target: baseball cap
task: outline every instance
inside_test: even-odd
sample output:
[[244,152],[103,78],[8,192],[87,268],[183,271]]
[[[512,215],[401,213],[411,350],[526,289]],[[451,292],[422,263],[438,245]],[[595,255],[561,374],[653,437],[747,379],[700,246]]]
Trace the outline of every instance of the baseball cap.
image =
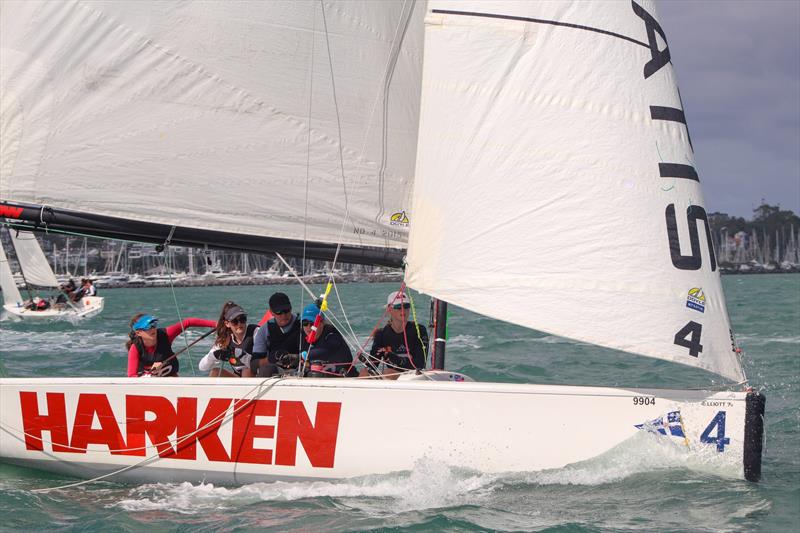
[[291,309],[291,304],[289,298],[286,294],[279,292],[275,292],[269,299],[268,303],[270,310],[274,313],[285,313]]
[[399,290],[394,292],[390,293],[387,299],[387,305],[411,304],[411,300],[405,292],[401,293]]
[[246,314],[246,313],[239,305],[234,305],[228,309],[225,313],[224,318],[229,321]]

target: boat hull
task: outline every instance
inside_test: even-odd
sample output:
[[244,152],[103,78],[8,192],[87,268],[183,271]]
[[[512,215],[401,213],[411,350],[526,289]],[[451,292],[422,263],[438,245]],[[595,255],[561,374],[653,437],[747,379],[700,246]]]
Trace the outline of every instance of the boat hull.
[[89,318],[98,315],[104,308],[104,297],[84,297],[73,307],[68,306],[60,309],[56,309],[52,307],[44,310],[32,310],[25,307],[17,306],[10,304],[3,305],[7,313],[21,319],[34,321],[67,318],[71,317],[80,318]]
[[[38,379],[0,378],[0,461],[87,478],[110,474],[113,479],[132,481],[207,481],[226,484],[281,480],[340,479],[412,469],[418,460],[427,459],[461,468],[490,473],[533,471],[558,468],[597,457],[646,431],[688,450],[717,456],[743,475],[754,470],[744,466],[744,458],[760,463],[760,434],[751,430],[748,439],[758,442],[758,452],[744,442],[749,397],[743,392],[686,391],[438,381],[421,376],[417,379],[386,381],[346,379],[84,378]],[[675,430],[677,411],[681,430]]]

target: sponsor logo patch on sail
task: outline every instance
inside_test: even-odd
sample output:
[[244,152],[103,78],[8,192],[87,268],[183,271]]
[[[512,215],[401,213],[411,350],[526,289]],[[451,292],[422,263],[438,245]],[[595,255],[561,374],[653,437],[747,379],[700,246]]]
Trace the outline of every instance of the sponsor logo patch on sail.
[[705,309],[706,299],[704,294],[701,288],[692,288],[688,291],[686,307],[696,310],[703,313]]
[[405,210],[399,212],[393,213],[390,218],[390,225],[408,226],[409,220],[407,216]]

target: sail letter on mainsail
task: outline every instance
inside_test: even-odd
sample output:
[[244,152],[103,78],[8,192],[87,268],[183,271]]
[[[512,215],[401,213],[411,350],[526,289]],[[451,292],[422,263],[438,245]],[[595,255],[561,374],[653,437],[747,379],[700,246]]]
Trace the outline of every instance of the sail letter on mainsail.
[[0,3],[0,123],[3,139],[0,161],[0,200],[50,208],[41,219],[52,227],[62,227],[97,234],[145,238],[135,224],[155,224],[165,241],[172,226],[178,227],[174,241],[204,243],[204,236],[187,237],[182,228],[222,233],[227,247],[256,248],[258,238],[327,244],[403,251],[407,245],[407,223],[392,221],[392,216],[409,210],[416,145],[420,83],[423,9],[414,2],[275,1],[265,2],[151,2],[118,0],[33,2],[8,0]]
[[699,367],[740,382],[744,376],[734,347],[722,288],[706,226],[704,205],[685,119],[665,37],[651,1],[616,2],[436,1],[428,3],[419,140],[407,274],[409,286],[482,314],[543,331],[612,348]]

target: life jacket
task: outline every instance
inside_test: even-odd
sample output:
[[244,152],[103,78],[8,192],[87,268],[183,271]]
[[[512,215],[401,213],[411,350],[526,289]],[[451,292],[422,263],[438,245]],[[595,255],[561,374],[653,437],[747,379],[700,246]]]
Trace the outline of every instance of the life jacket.
[[[143,375],[154,363],[164,361],[171,356],[175,355],[165,328],[159,328],[157,331],[157,339],[154,353],[148,352],[144,346],[143,342],[137,337],[137,341],[135,345],[139,353],[139,365],[137,371],[138,376]],[[173,358],[166,365],[171,365],[172,369],[168,375],[175,376],[178,374],[179,366],[179,362],[177,358]]]
[[269,344],[268,349],[268,355],[270,362],[275,362],[275,357],[284,353],[289,353],[298,354],[301,350],[302,335],[301,326],[299,315],[295,315],[291,326],[288,331],[284,332],[278,325],[275,318],[270,319],[266,324],[268,331]]
[[[236,374],[241,376],[242,369],[249,366],[250,362],[250,358],[244,356],[253,354],[254,337],[256,330],[260,327],[256,324],[248,324],[243,341],[238,345],[232,335],[228,349],[230,353],[230,357],[228,361]],[[236,350],[240,350],[238,356]]]

